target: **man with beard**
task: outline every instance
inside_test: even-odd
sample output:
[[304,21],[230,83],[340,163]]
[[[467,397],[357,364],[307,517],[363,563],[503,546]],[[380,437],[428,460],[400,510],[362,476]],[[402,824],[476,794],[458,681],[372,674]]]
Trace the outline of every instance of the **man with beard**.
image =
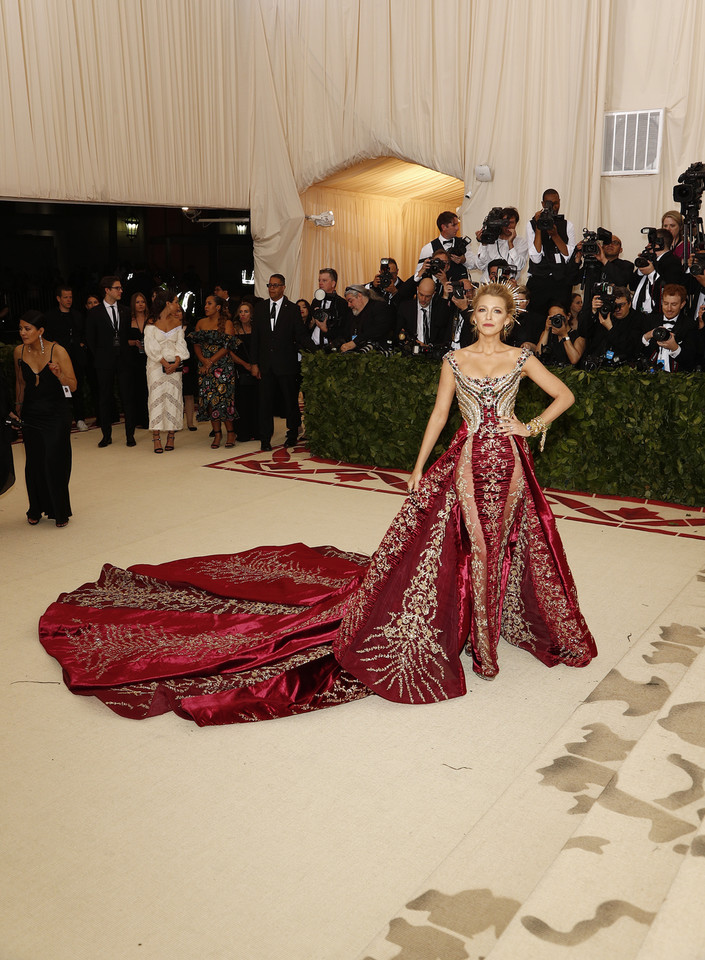
[[360,349],[365,346],[370,345],[386,347],[392,336],[393,328],[393,316],[390,310],[384,302],[373,297],[372,292],[363,285],[358,284],[348,286],[345,291],[345,298],[353,316],[351,338],[340,346],[341,353]]

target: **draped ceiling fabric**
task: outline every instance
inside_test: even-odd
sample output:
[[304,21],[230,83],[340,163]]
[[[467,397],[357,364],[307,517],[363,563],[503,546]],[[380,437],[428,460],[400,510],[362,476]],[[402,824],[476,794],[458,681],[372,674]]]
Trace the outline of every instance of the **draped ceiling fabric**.
[[[463,205],[464,231],[473,234],[490,205],[514,203],[527,220],[546,186],[557,186],[575,227],[602,222],[621,231],[628,254],[638,249],[638,229],[672,206],[672,185],[688,164],[705,156],[701,41],[705,38],[705,5],[696,0],[465,0],[119,0],[0,0],[0,197],[251,209],[258,293],[274,269],[286,273],[290,292],[308,291],[321,260],[303,210],[316,198],[311,186],[364,160],[391,156],[463,181],[474,193]],[[602,112],[641,107],[667,109],[661,175],[632,178],[601,178]],[[397,225],[397,213],[361,192],[358,212],[341,214],[342,231],[331,227],[330,257],[367,275],[379,256],[390,251],[375,244]],[[429,237],[425,212],[420,236],[410,236],[413,224],[403,221],[402,260]],[[494,170],[494,182],[479,185],[473,178],[474,165],[485,162]],[[351,238],[364,240],[358,265],[345,259]],[[371,230],[361,221],[378,214],[387,220]]]

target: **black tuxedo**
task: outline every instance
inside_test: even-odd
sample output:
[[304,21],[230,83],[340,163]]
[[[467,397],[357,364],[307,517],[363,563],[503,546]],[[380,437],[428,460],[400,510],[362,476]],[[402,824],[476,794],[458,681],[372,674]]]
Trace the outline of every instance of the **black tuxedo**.
[[[449,301],[435,293],[430,303],[428,322],[428,338],[423,341],[435,345],[451,342]],[[401,302],[397,311],[396,328],[396,338],[400,339],[400,334],[404,331],[406,342],[418,340],[417,333],[418,303],[415,299]]]
[[261,443],[269,444],[273,431],[273,416],[275,392],[278,387],[283,397],[287,429],[287,442],[295,441],[301,421],[298,403],[299,381],[299,366],[298,355],[300,351],[314,351],[316,347],[304,325],[299,307],[284,297],[279,307],[275,327],[272,331],[270,312],[272,302],[268,299],[257,304],[254,311],[251,342],[251,361],[259,367],[260,376],[259,405],[259,430]]
[[664,326],[671,331],[674,338],[681,348],[680,354],[676,358],[670,357],[670,371],[691,370],[697,361],[698,336],[697,325],[684,309],[675,319],[676,322],[665,320],[662,314],[653,314],[641,317],[642,331],[642,337],[640,345],[643,354],[655,365],[659,360],[659,343],[652,338],[647,345],[643,345],[643,336],[651,330],[659,326]]
[[128,359],[128,339],[131,320],[129,311],[118,303],[115,304],[118,317],[118,331],[116,336],[110,314],[102,302],[89,311],[86,317],[85,340],[93,360],[99,389],[99,411],[102,431],[104,439],[110,439],[112,432],[112,412],[114,383],[117,376],[119,393],[125,416],[125,432],[128,440],[133,438],[135,427],[135,408],[134,399],[131,394]]

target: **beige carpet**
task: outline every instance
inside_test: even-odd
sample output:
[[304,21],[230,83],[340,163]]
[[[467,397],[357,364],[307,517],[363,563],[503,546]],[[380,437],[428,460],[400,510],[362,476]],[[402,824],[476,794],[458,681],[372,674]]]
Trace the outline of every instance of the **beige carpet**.
[[[490,684],[470,676],[467,697],[428,707],[403,707],[374,698],[278,722],[201,729],[172,715],[136,722],[118,717],[97,701],[71,695],[36,639],[36,620],[59,592],[96,577],[104,561],[122,565],[299,540],[371,553],[399,505],[400,497],[368,483],[302,482],[287,471],[204,468],[227,459],[228,451],[211,451],[205,425],[196,433],[181,433],[175,452],[155,457],[145,431],[131,450],[116,427],[113,446],[99,451],[96,431],[74,435],[73,518],[67,529],[26,525],[22,447],[14,448],[19,481],[0,501],[2,637],[3,643],[1,960],[316,960],[472,958],[705,958],[705,842],[699,828],[705,809],[705,662],[705,583],[696,576],[705,565],[704,540],[599,522],[558,522],[587,618],[601,654],[586,670],[548,669],[520,650],[505,644],[500,651],[501,674]],[[250,443],[232,451],[236,458],[259,449]]]

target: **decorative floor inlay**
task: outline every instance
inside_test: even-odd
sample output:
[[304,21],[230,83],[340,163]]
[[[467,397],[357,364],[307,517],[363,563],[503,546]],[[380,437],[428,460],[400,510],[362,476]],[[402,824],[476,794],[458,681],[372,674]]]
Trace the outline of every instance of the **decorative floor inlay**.
[[[545,493],[555,515],[559,519],[652,532],[696,539],[705,539],[705,508],[666,503],[629,497],[606,496],[546,489]],[[320,458],[311,454],[302,443],[293,448],[277,447],[272,452],[262,452],[256,449],[206,466],[217,469],[318,483],[354,489],[405,495],[408,471],[349,464]]]

